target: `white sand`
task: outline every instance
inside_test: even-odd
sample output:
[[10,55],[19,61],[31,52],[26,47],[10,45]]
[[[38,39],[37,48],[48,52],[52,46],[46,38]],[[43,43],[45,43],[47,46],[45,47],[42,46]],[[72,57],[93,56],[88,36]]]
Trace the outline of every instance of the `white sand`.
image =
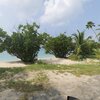
[[[98,62],[98,60],[88,59],[87,59],[84,61],[74,61],[67,59],[60,58],[56,58],[52,57],[54,58],[40,59],[38,59],[46,63],[51,64],[56,64],[67,65],[76,64],[80,64],[93,63]],[[0,61],[0,67],[4,67],[2,68],[6,67],[4,68],[9,67],[23,67],[28,66],[20,61],[17,61],[5,62]]]
[[26,65],[20,61],[16,61],[6,62],[0,61],[0,67],[3,68],[16,67],[25,67]]
[[[38,59],[41,60],[46,63],[51,64],[61,64],[66,65],[75,64],[79,64],[84,62],[82,62],[74,61],[66,59],[58,58],[50,58],[46,59]],[[25,67],[27,65],[25,64],[20,61],[14,61],[6,62],[0,61],[0,66],[2,69],[2,67],[4,68],[8,67],[6,68],[11,67]]]
[[51,64],[60,64],[65,65],[76,64],[80,64],[85,62],[82,61],[78,62],[80,61],[73,61],[69,59],[59,58],[48,58],[50,59],[46,59],[42,60],[43,62]]

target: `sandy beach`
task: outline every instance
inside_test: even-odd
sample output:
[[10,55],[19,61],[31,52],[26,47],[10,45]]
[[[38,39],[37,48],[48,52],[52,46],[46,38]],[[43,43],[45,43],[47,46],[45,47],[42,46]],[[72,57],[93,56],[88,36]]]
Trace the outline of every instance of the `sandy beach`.
[[[46,63],[49,64],[56,64],[67,65],[76,64],[80,64],[93,63],[98,62],[98,60],[88,59],[87,59],[83,61],[73,61],[69,59],[57,58],[53,58],[55,57],[51,58],[45,59],[47,58],[43,59],[38,59],[41,60],[41,61]],[[27,65],[20,61],[10,61],[8,62],[0,61],[0,67],[3,68],[1,67],[5,68],[8,67],[6,68],[13,67],[23,67],[27,66]]]
[[85,62],[81,61],[73,61],[69,59],[59,58],[50,58],[48,59],[43,59],[45,60],[40,59],[44,62],[50,64],[59,64],[64,65],[77,64],[81,64]]
[[0,61],[0,68],[4,68],[15,67],[25,67],[26,65],[20,61],[10,61],[8,62]]
[[[56,58],[51,58],[47,59],[40,59],[41,61],[46,63],[49,64],[59,64],[64,65],[77,64],[83,63],[81,60],[81,62],[69,60],[68,59]],[[23,67],[27,66],[27,65],[20,61],[10,61],[8,62],[0,61],[0,67],[3,68],[16,67]]]

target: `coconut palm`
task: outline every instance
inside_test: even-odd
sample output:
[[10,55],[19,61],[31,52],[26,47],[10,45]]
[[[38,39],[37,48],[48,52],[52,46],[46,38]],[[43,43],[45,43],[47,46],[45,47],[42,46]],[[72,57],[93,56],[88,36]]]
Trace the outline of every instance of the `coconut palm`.
[[[98,40],[100,43],[100,32],[97,34]],[[100,31],[100,24],[99,26],[98,24],[99,28],[95,29],[98,31]]]
[[[84,51],[84,49],[88,43],[88,41],[89,41],[91,37],[85,38],[85,32],[83,32],[85,31],[81,32],[78,30],[77,29],[78,34],[73,34],[74,38],[74,41],[76,45],[75,50],[76,57],[77,56],[81,56],[79,55],[83,56],[85,55]],[[83,55],[83,54],[84,54],[84,55]]]
[[90,22],[87,22],[86,28],[88,29],[92,28],[91,29],[96,26],[95,25],[92,21],[88,21]]
[[94,29],[92,28],[96,26],[95,25],[92,21],[88,21],[90,22],[87,22],[86,28],[89,29],[91,29],[94,33],[96,36],[97,40],[99,40],[97,35]]

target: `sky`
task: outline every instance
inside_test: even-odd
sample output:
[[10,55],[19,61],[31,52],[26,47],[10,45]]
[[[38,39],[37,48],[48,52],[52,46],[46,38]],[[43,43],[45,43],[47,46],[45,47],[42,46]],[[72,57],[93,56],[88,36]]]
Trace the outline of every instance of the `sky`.
[[[19,24],[24,24],[28,22],[30,23],[35,22],[39,24],[40,26],[40,32],[46,32],[53,35],[57,35],[64,32],[69,35],[74,33],[78,31],[76,30],[79,29],[81,31],[85,30],[86,27],[85,26],[88,21],[92,21],[97,24],[96,25],[100,24],[100,0],[0,0],[0,27],[4,29],[4,30],[8,32],[8,34],[12,34],[12,32],[16,30],[16,29]],[[92,33],[89,31],[88,30],[87,35],[89,35]]]

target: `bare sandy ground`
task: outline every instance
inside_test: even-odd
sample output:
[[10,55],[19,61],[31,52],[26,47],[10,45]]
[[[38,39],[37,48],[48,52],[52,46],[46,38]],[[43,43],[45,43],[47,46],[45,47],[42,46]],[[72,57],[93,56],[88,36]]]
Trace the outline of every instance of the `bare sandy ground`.
[[[58,64],[65,65],[78,64],[84,64],[89,63],[98,62],[98,60],[88,59],[87,59],[83,61],[73,61],[68,59],[58,58],[51,58],[47,59],[38,59],[46,63],[51,64]],[[20,61],[16,61],[4,62],[0,61],[0,67],[6,68],[7,67],[24,67],[28,65],[25,64]]]
[[15,67],[25,67],[26,65],[20,61],[16,61],[6,62],[1,62],[0,60],[0,68],[4,68]]
[[99,62],[99,60],[93,59],[88,59],[81,61],[73,61],[69,59],[59,58],[50,58],[48,59],[40,59],[44,62],[50,64],[58,64],[65,65],[78,64],[88,64],[95,63]]
[[69,96],[75,97],[79,99],[80,100],[100,100],[100,75],[91,76],[87,76],[83,75],[80,77],[78,77],[70,73],[57,73],[59,74],[52,72],[48,72],[48,76],[52,85],[53,86],[55,90],[59,91],[60,94],[61,92],[61,96],[63,99],[61,100],[66,100],[66,97]]
[[[38,92],[35,94],[34,93],[34,98],[36,99],[28,99],[31,100],[67,100],[67,96],[70,96],[78,98],[80,100],[100,100],[100,75],[90,76],[86,76],[84,75],[80,77],[78,77],[72,74],[65,72],[67,73],[59,73],[56,71],[44,71],[45,75],[46,73],[48,77],[50,82],[50,87],[51,87],[48,91],[44,91]],[[23,94],[15,91],[16,90],[9,89],[1,92],[0,93],[0,100],[19,100],[18,98]],[[33,77],[35,73],[36,72],[31,72],[27,73],[27,76],[26,76],[23,74],[22,73],[17,76],[17,77],[21,77],[21,76],[27,79],[29,78],[29,79],[33,78]]]
[[45,63],[54,64],[58,64],[65,65],[76,64],[80,64],[85,62],[81,61],[80,62],[78,61],[73,61],[68,59],[60,58],[51,58],[49,59],[45,59],[41,61],[44,61]]

